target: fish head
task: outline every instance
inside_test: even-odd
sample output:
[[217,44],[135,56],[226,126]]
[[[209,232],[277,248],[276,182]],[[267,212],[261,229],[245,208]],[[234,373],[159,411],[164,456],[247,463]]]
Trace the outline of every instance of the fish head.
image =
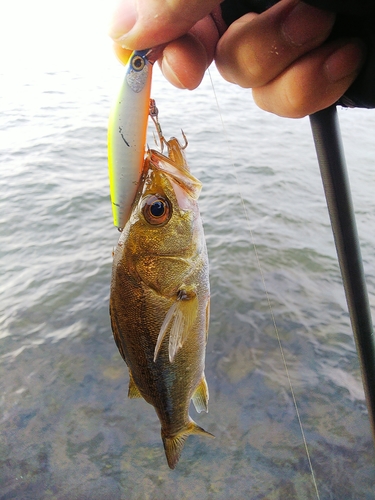
[[155,150],[149,150],[145,159],[141,185],[136,199],[133,205],[132,213],[126,228],[128,244],[134,246],[134,251],[150,255],[177,255],[182,256],[191,251],[193,246],[197,244],[200,237],[201,224],[197,202],[201,188],[201,184],[185,167],[186,163],[183,154],[176,154],[172,159]]

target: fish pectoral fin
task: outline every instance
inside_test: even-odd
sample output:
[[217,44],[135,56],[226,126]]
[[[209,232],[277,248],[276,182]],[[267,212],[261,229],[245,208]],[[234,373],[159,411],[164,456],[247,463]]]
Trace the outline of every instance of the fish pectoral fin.
[[129,380],[128,397],[132,399],[133,398],[142,398],[142,396],[139,390],[134,381],[131,371],[129,369]]
[[181,288],[178,293],[177,300],[172,305],[168,311],[161,327],[156,344],[154,354],[154,361],[156,361],[162,342],[168,330],[169,330],[169,360],[172,364],[178,351],[183,345],[187,339],[192,326],[198,315],[198,298],[196,293],[192,287],[190,289],[186,288]]
[[170,308],[167,313],[160,330],[157,340],[154,352],[154,362],[156,361],[162,342],[167,332],[169,325],[173,318],[179,302],[175,302]]
[[208,412],[208,404],[209,396],[208,387],[204,373],[201,380],[193,395],[192,400],[196,410],[199,413],[203,411]]
[[206,431],[195,423],[191,418],[190,421],[186,427],[186,428],[181,431],[173,437],[169,437],[165,436],[162,429],[161,435],[168,464],[171,469],[174,469],[176,466],[180,457],[183,447],[187,438],[191,434],[205,435],[212,438],[216,437],[214,435]]
[[188,337],[192,327],[197,318],[199,306],[198,299],[195,289],[195,287],[183,287],[179,290],[178,295],[177,306],[173,317],[173,321],[171,325],[169,337],[169,359],[172,364],[175,357],[180,348],[183,346]]

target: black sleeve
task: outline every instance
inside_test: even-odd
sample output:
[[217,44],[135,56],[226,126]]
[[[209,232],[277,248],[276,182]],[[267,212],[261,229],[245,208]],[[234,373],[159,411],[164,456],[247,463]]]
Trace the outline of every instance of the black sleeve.
[[260,13],[266,10],[279,1],[277,0],[225,0],[221,3],[221,7],[222,15],[223,19],[228,26],[237,19],[249,12],[253,12]]
[[374,15],[375,11],[375,4],[374,0],[303,0],[307,3],[316,7],[338,13],[348,15],[361,16],[365,16]]
[[[367,46],[367,55],[365,64],[356,80],[340,100],[339,104],[350,107],[375,108],[375,0],[303,0],[310,5],[337,13],[337,19],[329,39],[345,37],[360,37]],[[260,13],[274,5],[279,0],[226,0],[221,4],[222,16],[228,26],[238,18],[249,12],[255,12]]]

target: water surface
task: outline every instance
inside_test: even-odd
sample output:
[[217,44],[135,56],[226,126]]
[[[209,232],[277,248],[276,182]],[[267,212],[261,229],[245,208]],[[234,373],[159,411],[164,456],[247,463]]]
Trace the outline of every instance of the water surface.
[[[156,69],[153,90],[165,136],[178,135],[182,127],[189,140],[187,155],[191,170],[204,184],[200,203],[209,252],[212,295],[211,322],[205,371],[210,390],[209,413],[191,416],[217,438],[213,440],[190,436],[175,472],[168,469],[161,442],[159,422],[152,407],[141,400],[127,400],[128,373],[112,338],[108,314],[108,302],[112,255],[119,234],[112,225],[106,159],[106,133],[108,110],[122,76],[122,68],[108,57],[90,66],[53,65],[30,68],[25,79],[4,70],[1,76],[0,115],[1,196],[0,201],[0,305],[1,311],[0,364],[0,499],[192,499],[316,499],[316,487],[322,499],[372,499],[375,479],[374,452],[361,383],[361,377],[308,120],[285,120],[257,110],[249,93],[226,84],[211,70],[225,128],[224,132],[209,78],[194,92],[178,91],[165,82]],[[373,315],[375,308],[375,176],[374,111],[340,110],[340,116]],[[316,481],[315,487],[283,359],[284,355],[296,400]],[[272,307],[270,312],[264,284]]]

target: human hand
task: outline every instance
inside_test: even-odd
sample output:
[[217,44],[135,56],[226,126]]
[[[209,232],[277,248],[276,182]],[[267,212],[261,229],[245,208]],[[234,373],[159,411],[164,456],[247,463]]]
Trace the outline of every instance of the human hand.
[[218,43],[215,57],[217,66],[223,77],[244,87],[252,87],[255,101],[259,107],[278,115],[295,118],[305,116],[334,104],[346,91],[357,77],[364,61],[365,49],[363,42],[357,38],[340,38],[333,41],[327,41],[335,22],[335,14],[311,6],[297,0],[282,0],[261,14],[248,13],[231,24]]
[[225,31],[226,27],[222,19],[219,5],[222,0],[171,0],[167,2],[163,0],[122,0],[113,16],[113,22],[110,33],[115,42],[115,51],[118,57],[122,62],[126,62],[132,50],[151,48],[162,46],[163,50],[159,59],[159,64],[165,77],[177,87],[192,90],[199,85],[207,68],[211,64],[220,35]]
[[177,0],[166,2],[159,0],[137,0],[137,15],[134,11],[134,3],[123,0],[116,14],[112,34],[117,44],[117,52],[120,59],[127,55],[120,46],[141,49],[165,44],[160,62],[163,73],[177,87],[193,89],[199,84],[206,68],[211,63],[216,49],[216,63],[224,78],[245,87],[252,87],[255,100],[261,108],[282,116],[301,117],[324,108],[337,101],[356,78],[364,58],[363,44],[357,39],[326,42],[335,20],[335,15],[307,5],[297,0],[283,0],[261,14],[247,14],[236,21],[225,31],[225,26],[218,11],[219,0],[192,0],[188,3]]

